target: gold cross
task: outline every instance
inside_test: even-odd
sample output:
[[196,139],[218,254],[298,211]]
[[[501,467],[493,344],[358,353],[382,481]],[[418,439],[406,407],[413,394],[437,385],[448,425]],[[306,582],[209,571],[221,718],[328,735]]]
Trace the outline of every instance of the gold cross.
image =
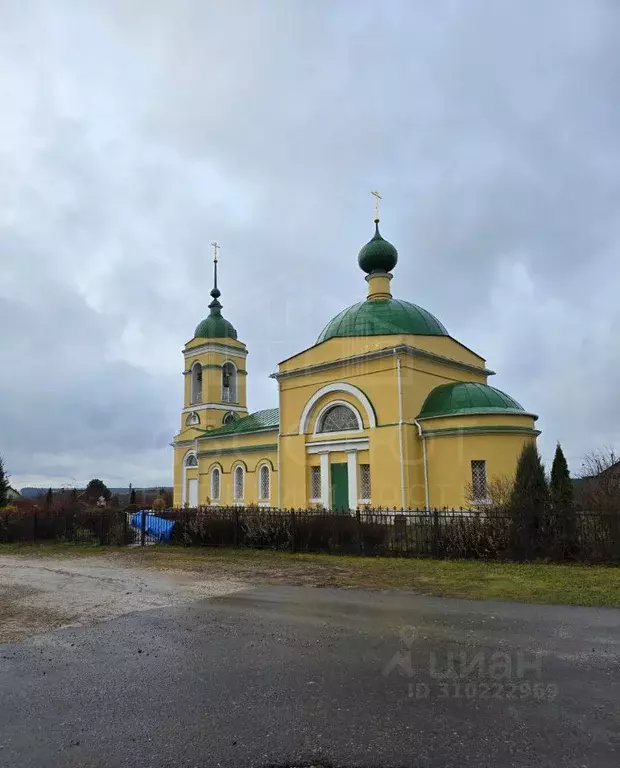
[[382,199],[381,196],[378,191],[372,191],[371,193],[375,198],[375,211],[374,220],[377,221],[379,220],[379,200]]
[[213,260],[216,265],[218,261],[218,250],[222,247],[216,242],[218,241],[216,241],[210,242],[214,249],[214,258]]

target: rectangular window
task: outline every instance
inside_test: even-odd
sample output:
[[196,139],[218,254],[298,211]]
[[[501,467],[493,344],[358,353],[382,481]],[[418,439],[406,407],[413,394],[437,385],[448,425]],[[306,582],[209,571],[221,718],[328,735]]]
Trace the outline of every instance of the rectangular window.
[[371,497],[371,487],[370,464],[360,464],[359,467],[360,483],[359,496],[360,500],[369,501]]
[[487,489],[486,466],[486,461],[482,460],[472,460],[471,463],[472,485],[472,492],[473,500],[477,502],[487,501]]
[[317,501],[321,500],[321,470],[320,466],[312,466],[310,469],[311,474],[310,491],[310,496],[311,500]]

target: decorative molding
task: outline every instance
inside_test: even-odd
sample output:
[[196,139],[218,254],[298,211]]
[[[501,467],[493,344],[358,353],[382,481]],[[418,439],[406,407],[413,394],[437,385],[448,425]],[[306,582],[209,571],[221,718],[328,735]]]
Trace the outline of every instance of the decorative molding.
[[315,441],[306,443],[306,452],[309,454],[325,454],[331,452],[340,451],[347,452],[352,451],[367,450],[369,447],[369,439],[366,437],[358,438],[345,438],[326,441]]
[[245,412],[247,415],[247,407],[228,403],[202,403],[188,406],[182,410],[182,413],[188,413],[193,411],[197,411],[210,409],[221,410],[231,410],[239,412]]
[[184,357],[190,357],[210,352],[225,353],[246,357],[248,353],[247,349],[233,347],[215,342],[210,342],[206,344],[183,350]]
[[[485,367],[479,367],[406,344],[396,346],[351,356],[281,372],[274,372],[269,376],[277,380],[305,375],[370,360],[391,357],[396,353],[406,354],[442,364],[459,370],[463,370],[480,375],[490,376],[495,375],[495,372]],[[460,343],[453,339],[456,343]]]
[[536,430],[528,427],[512,426],[491,425],[483,427],[459,427],[430,430],[424,430],[424,437],[436,437],[456,435],[488,434],[507,433],[512,433],[532,436],[536,437],[541,434],[540,430]]
[[492,411],[477,409],[463,409],[461,413],[448,413],[431,416],[418,416],[417,421],[430,421],[435,419],[460,418],[466,418],[470,416],[491,416],[489,417],[516,416],[529,417],[535,420],[538,420],[538,415],[520,410],[514,409],[503,409]]
[[268,450],[277,450],[277,444],[260,444],[262,445],[248,446],[242,446],[234,448],[226,448],[211,450],[198,450],[198,457],[209,456],[217,456],[241,453],[258,452]]
[[265,427],[265,428],[249,430],[244,432],[232,432],[224,434],[212,434],[206,433],[200,436],[196,439],[203,440],[207,440],[224,439],[257,434],[268,432],[277,432],[279,428],[277,425],[273,427]]
[[323,386],[312,395],[307,402],[302,412],[299,423],[298,434],[304,434],[307,432],[309,419],[311,411],[314,406],[324,395],[336,392],[344,392],[356,398],[365,409],[369,425],[371,428],[377,425],[376,417],[373,406],[368,398],[362,390],[346,382],[335,382]]

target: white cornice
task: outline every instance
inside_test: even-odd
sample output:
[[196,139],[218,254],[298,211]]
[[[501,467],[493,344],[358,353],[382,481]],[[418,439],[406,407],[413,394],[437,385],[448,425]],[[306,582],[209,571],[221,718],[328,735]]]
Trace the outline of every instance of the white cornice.
[[277,380],[301,376],[364,361],[394,356],[395,352],[409,355],[441,364],[461,370],[465,370],[469,372],[488,376],[495,375],[495,372],[484,367],[479,367],[466,363],[435,353],[405,344],[394,347],[373,351],[294,369],[288,371],[271,373],[270,377]]
[[190,357],[209,352],[214,352],[231,354],[246,357],[248,353],[247,349],[243,348],[232,347],[224,344],[212,343],[209,343],[183,350],[184,357]]
[[361,437],[357,438],[343,438],[332,440],[326,440],[306,442],[306,452],[309,454],[320,454],[328,452],[340,451],[365,450],[369,448],[369,439],[366,437]]
[[230,411],[241,412],[247,413],[247,407],[231,404],[209,403],[204,403],[200,404],[197,404],[187,407],[182,410],[183,414],[195,411],[206,410],[210,409]]

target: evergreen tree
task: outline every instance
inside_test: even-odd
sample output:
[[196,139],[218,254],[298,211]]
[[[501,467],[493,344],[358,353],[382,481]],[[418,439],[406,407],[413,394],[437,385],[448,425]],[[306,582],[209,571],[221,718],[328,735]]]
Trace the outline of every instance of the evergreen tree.
[[559,442],[558,442],[552,466],[550,482],[550,493],[552,510],[555,518],[553,522],[556,535],[556,541],[560,548],[558,554],[564,557],[574,555],[575,539],[575,531],[574,508],[573,485],[566,460]]
[[97,503],[102,496],[106,502],[111,498],[111,492],[107,486],[99,479],[92,479],[88,484],[85,494],[89,502],[93,503]]
[[0,507],[6,506],[8,503],[9,479],[8,475],[5,470],[3,461],[0,455]]
[[549,492],[544,467],[534,441],[525,444],[518,460],[514,485],[511,496],[510,505],[513,522],[513,544],[519,556],[526,557],[545,553],[540,550],[545,547],[545,538],[548,528]]
[[50,487],[47,492],[46,496],[46,500],[45,504],[47,508],[51,508],[53,505],[53,492],[51,487]]
[[130,497],[129,501],[130,505],[136,505],[136,492],[134,488],[131,488]]
[[550,487],[551,500],[554,507],[559,513],[572,507],[573,501],[573,485],[566,460],[560,444],[558,441],[551,470]]

